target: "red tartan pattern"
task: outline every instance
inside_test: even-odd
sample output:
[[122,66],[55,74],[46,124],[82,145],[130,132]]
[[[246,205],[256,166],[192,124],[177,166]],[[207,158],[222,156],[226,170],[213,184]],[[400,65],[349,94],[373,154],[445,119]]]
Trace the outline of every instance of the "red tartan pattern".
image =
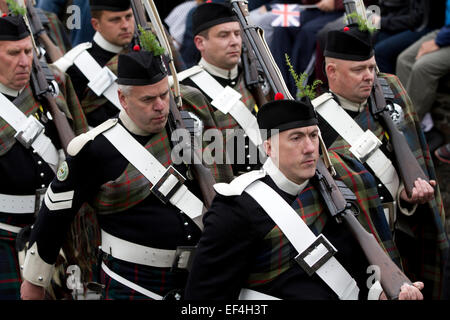
[[[142,201],[151,193],[150,189],[151,185],[149,181],[130,163],[124,172],[115,180],[102,185],[92,205],[99,214],[109,214],[124,211],[134,206]],[[153,135],[151,139],[145,144],[145,148],[162,164],[167,168],[172,162],[170,155],[171,150],[168,141],[168,136],[165,129],[157,134]]]

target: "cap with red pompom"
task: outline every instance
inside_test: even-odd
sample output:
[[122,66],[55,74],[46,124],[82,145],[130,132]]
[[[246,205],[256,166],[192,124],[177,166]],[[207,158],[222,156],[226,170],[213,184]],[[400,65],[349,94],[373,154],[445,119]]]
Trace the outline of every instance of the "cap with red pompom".
[[354,24],[347,26],[340,30],[333,30],[328,33],[324,52],[324,56],[339,59],[353,61],[364,61],[369,59],[374,55],[373,44],[373,37],[371,33],[367,31],[360,31],[357,24]]
[[12,16],[6,15],[8,16],[3,16],[0,20],[0,40],[9,41],[16,41],[21,40],[25,38],[30,35],[23,19],[21,16]]
[[141,50],[139,51],[132,51],[126,54],[120,54],[118,60],[118,76],[117,83],[124,85],[140,86],[154,84],[164,79],[167,75],[167,70],[164,65],[161,56],[154,56],[152,52]]

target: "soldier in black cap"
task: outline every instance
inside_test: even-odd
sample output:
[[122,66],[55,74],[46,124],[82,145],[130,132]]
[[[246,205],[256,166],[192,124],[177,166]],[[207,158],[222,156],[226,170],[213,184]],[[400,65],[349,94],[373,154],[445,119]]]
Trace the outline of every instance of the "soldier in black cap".
[[[312,300],[323,299],[366,299],[368,292],[371,299],[378,299],[381,291],[377,283],[368,291],[366,270],[368,263],[358,244],[344,225],[337,223],[333,218],[327,218],[328,214],[316,188],[316,166],[319,156],[319,131],[316,115],[309,99],[305,98],[301,101],[277,100],[264,104],[258,114],[258,122],[261,129],[268,131],[264,147],[269,157],[261,170],[249,172],[238,177],[229,184],[216,184],[215,188],[218,194],[204,218],[205,229],[199,242],[186,289],[186,300],[204,299],[223,300],[242,298],[255,300],[276,299]],[[399,298],[421,299],[421,283],[417,283],[413,286],[403,288]],[[301,204],[297,211],[290,205],[295,201]],[[307,249],[310,243],[311,252],[309,256]],[[314,262],[322,258],[323,264]]]
[[[387,74],[378,74],[378,80],[382,85],[384,97],[393,122],[405,136],[409,146],[425,173],[430,178],[429,182],[418,178],[415,182],[411,197],[407,195],[399,173],[393,145],[387,132],[387,128],[374,112],[375,108],[371,107],[374,102],[370,96],[374,88],[374,81],[377,70],[373,47],[372,34],[362,25],[352,24],[341,29],[329,32],[324,54],[330,91],[339,105],[335,108],[325,108],[326,104],[317,108],[320,115],[320,125],[326,145],[340,154],[356,158],[375,176],[379,195],[385,209],[385,214],[408,275],[412,279],[423,279],[425,283],[425,294],[430,298],[439,298],[443,265],[442,259],[448,247],[444,229],[444,217],[439,188],[436,183],[435,171],[422,130],[406,92],[396,76]],[[433,276],[423,270],[434,269]]]
[[[61,167],[46,194],[44,203],[31,235],[28,253],[25,260],[22,299],[40,299],[49,282],[49,277],[60,245],[68,226],[85,200],[95,209],[101,230],[101,249],[102,253],[100,281],[104,284],[103,297],[107,299],[161,299],[175,289],[182,289],[185,285],[189,263],[190,251],[196,245],[201,233],[201,218],[204,208],[198,180],[192,174],[190,165],[183,163],[177,164],[171,154],[175,147],[170,138],[174,128],[169,111],[169,89],[167,72],[161,57],[146,51],[135,51],[119,56],[118,69],[119,98],[123,108],[117,118],[112,118],[73,140],[68,147],[70,156]],[[198,107],[207,104],[203,99]]]
[[[64,156],[56,126],[45,104],[38,98],[30,81],[33,59],[33,48],[31,38],[22,16],[7,15],[0,18],[0,142],[0,261],[0,299],[19,299],[20,277],[20,266],[23,262],[16,249],[15,242],[19,232],[24,232],[33,222],[45,190],[55,175],[57,169]],[[70,110],[80,110],[80,105],[69,82],[68,87],[55,97],[58,106],[74,119],[75,114],[70,115]],[[75,121],[73,128],[76,134],[86,131],[87,127],[77,126]],[[22,250],[24,243],[18,242],[18,249]],[[62,92],[69,93],[67,101]],[[82,115],[78,115],[77,119],[82,120]]]
[[[89,126],[94,127],[120,112],[120,104],[115,94],[116,90],[111,89],[111,95],[107,90],[113,83],[116,77],[118,55],[128,51],[134,35],[135,27],[134,15],[131,7],[130,0],[90,0],[90,8],[92,17],[91,22],[95,32],[92,42],[79,44],[63,57],[54,63],[60,70],[68,73],[71,78],[87,119]],[[90,57],[85,57],[87,53]]]
[[[182,84],[198,87],[212,104],[216,121],[217,128],[221,130],[226,138],[229,154],[235,176],[260,167],[262,161],[260,155],[257,148],[261,143],[260,137],[252,135],[251,131],[258,132],[257,124],[255,116],[257,109],[255,98],[246,86],[244,73],[240,62],[242,46],[241,29],[239,23],[228,5],[212,2],[199,5],[194,11],[192,15],[193,30],[195,46],[201,52],[201,59],[197,65],[180,73],[178,78]],[[232,108],[227,107],[228,103]]]

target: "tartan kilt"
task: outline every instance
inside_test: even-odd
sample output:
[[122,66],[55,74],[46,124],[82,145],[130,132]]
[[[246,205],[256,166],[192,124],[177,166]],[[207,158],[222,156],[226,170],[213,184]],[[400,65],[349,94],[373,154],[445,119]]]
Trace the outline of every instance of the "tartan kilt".
[[20,292],[21,278],[17,252],[15,248],[15,235],[8,233],[12,236],[0,236],[0,258],[1,256],[0,265],[0,300],[20,300]]
[[[188,273],[186,270],[172,271],[168,268],[159,268],[136,264],[116,259],[108,255],[102,259],[103,261],[111,271],[132,282],[150,291],[163,297],[170,292],[177,289],[183,290],[187,281]],[[100,274],[99,278],[101,282],[105,286],[102,292],[102,299],[107,300],[152,300],[152,299],[124,285],[108,276],[103,270],[100,270]]]

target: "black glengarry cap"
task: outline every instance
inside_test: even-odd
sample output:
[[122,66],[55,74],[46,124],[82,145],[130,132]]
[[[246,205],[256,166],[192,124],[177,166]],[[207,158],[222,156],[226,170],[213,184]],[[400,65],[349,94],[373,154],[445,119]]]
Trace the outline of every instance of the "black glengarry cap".
[[24,21],[22,16],[5,16],[0,18],[0,41],[16,41],[24,39],[30,35]]
[[121,11],[125,11],[129,9],[131,7],[131,3],[130,0],[90,0],[90,9],[93,11],[97,11],[104,10],[117,12]]
[[267,138],[269,138],[271,134],[271,130],[276,129],[280,132],[296,128],[306,127],[319,124],[316,113],[312,104],[308,97],[303,97],[300,101],[283,99],[271,101],[263,105],[260,109],[257,115],[257,121],[260,129],[267,130]]
[[334,30],[329,32],[327,36],[327,41],[324,52],[324,56],[338,59],[354,61],[364,61],[369,59],[374,55],[373,44],[373,35],[368,31],[360,31],[357,24],[352,24],[340,30]]
[[237,19],[229,6],[225,5],[221,3],[212,3],[205,3],[198,6],[195,10],[192,15],[192,20],[194,36],[200,32],[207,29],[219,24],[230,22],[237,21]]
[[118,62],[118,76],[117,83],[123,85],[128,85],[137,86],[154,84],[160,81],[168,75],[167,70],[162,60],[162,56],[154,56],[152,52],[145,51],[141,50],[142,51],[133,51],[129,53],[119,55]]

